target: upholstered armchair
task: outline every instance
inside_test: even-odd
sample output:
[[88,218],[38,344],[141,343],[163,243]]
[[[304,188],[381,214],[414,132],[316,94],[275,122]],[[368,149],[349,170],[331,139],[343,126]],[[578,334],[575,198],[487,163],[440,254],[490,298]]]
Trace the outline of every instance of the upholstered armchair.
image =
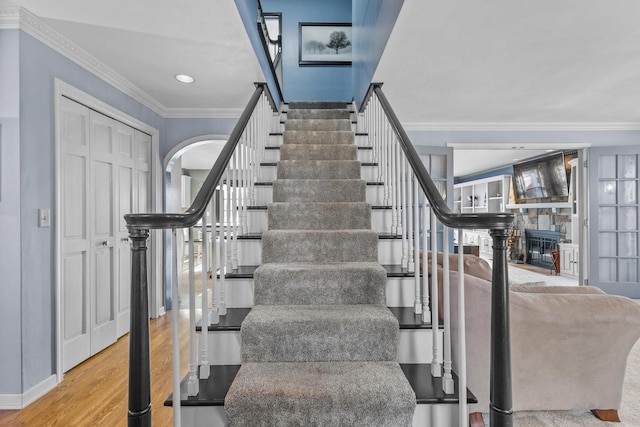
[[[629,352],[640,335],[640,303],[627,298],[607,295],[595,287],[573,287],[512,285],[510,289],[510,303],[513,410],[556,410],[591,409],[599,418],[611,421],[617,420],[617,412],[620,406],[627,359]],[[488,412],[489,404],[491,267],[486,261],[471,255],[465,255],[464,284],[465,288],[467,365],[468,387],[478,398],[478,404],[469,408],[473,412]],[[457,255],[451,255],[450,262],[452,337],[452,348],[455,369],[458,347],[457,339],[459,327],[457,320]],[[438,268],[440,288],[442,285],[442,269]],[[442,309],[442,292],[439,292],[439,305]]]

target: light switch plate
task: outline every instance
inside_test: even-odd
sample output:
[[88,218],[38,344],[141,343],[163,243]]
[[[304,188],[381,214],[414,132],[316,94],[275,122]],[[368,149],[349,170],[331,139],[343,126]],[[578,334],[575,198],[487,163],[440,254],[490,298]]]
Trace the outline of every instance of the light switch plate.
[[38,226],[41,227],[50,227],[50,209],[38,209]]

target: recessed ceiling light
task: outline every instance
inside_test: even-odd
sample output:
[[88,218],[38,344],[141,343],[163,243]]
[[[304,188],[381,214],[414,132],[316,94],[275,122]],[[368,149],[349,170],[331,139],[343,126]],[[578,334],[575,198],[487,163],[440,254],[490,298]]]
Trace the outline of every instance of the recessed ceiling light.
[[183,74],[179,74],[175,76],[176,80],[177,80],[183,83],[189,84],[194,82],[194,78],[188,75]]

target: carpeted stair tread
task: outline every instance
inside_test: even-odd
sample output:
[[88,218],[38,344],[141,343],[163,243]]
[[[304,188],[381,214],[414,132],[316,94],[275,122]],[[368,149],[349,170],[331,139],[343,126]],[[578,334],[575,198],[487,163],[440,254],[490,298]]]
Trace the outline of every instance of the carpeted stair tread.
[[282,160],[278,163],[277,174],[277,179],[359,179],[361,176],[361,162],[356,160]]
[[350,119],[350,112],[345,109],[290,109],[287,113],[287,120],[292,119]]
[[309,363],[247,363],[243,364],[225,399],[225,407],[234,427],[337,426],[370,427],[407,427],[412,425],[412,418],[415,407],[415,395],[398,364],[390,362],[313,362]]
[[273,202],[362,202],[366,201],[366,181],[359,179],[346,180],[334,179],[327,179],[323,180],[313,179],[289,179],[285,180],[275,180],[273,183]]
[[255,305],[241,325],[242,357],[243,362],[291,362],[314,361],[396,361],[399,330],[398,321],[385,305],[371,305],[367,304],[347,305]]
[[325,264],[309,263],[265,263],[258,267],[254,274],[254,302],[258,305],[291,305],[314,304],[318,305],[339,304],[385,304],[385,295],[386,271],[378,262],[361,262],[359,263],[329,263]]
[[262,263],[277,262],[283,263],[296,262],[315,262],[319,263],[334,262],[375,262],[378,258],[378,233],[368,230],[268,230],[262,234]]
[[317,230],[326,229],[371,229],[371,205],[363,202],[344,203],[303,203],[273,202],[268,207],[268,222],[270,230],[283,229]]
[[315,131],[351,131],[351,121],[348,119],[288,119],[285,124],[285,130]]
[[308,131],[286,130],[283,133],[283,144],[355,144],[355,134],[351,131]]
[[288,103],[288,110],[301,109],[347,109],[347,103],[343,101],[292,101]]
[[280,160],[357,160],[357,146],[350,144],[284,144],[280,150]]

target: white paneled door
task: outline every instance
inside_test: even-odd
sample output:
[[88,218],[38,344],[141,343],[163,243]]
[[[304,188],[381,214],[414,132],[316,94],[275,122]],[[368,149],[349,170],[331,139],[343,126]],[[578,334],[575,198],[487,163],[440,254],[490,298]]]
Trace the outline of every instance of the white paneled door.
[[638,192],[640,185],[640,147],[636,146],[620,147],[592,148],[589,153],[590,232],[589,257],[589,283],[602,289],[607,293],[627,296],[633,298],[640,298],[640,200]]
[[62,247],[63,251],[62,294],[62,330],[63,336],[62,359],[63,370],[66,371],[115,342],[118,338],[129,331],[130,303],[131,257],[124,214],[135,212],[148,212],[150,204],[150,137],[144,133],[64,97],[61,104],[62,142],[62,218],[63,226]]

